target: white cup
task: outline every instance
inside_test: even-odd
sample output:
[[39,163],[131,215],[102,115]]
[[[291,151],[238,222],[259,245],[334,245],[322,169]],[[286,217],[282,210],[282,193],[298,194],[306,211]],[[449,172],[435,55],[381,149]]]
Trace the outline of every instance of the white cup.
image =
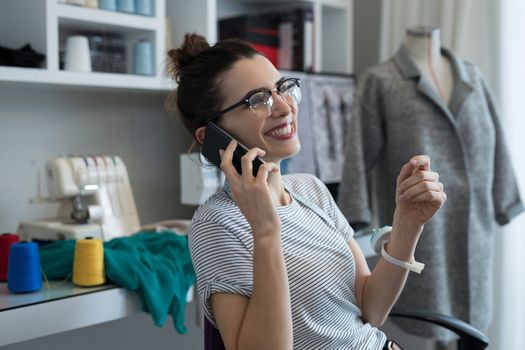
[[65,70],[71,71],[82,72],[92,72],[88,38],[85,36],[75,35],[73,36],[69,36],[66,41],[65,56]]

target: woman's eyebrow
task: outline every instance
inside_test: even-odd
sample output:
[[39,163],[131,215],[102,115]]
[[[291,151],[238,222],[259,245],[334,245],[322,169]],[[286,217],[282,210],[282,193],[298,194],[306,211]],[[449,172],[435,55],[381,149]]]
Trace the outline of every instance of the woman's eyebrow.
[[[250,91],[244,96],[248,96],[252,94],[260,91],[264,91],[268,89],[264,87],[259,87],[261,88],[257,88]],[[274,86],[276,87],[277,86],[283,81],[287,78],[283,77],[280,77],[276,82]]]

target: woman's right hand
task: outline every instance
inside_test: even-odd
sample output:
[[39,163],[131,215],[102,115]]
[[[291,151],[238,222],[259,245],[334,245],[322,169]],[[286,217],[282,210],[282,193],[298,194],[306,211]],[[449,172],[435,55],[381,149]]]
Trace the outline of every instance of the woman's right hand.
[[266,162],[260,166],[256,177],[253,176],[252,169],[252,161],[257,157],[262,157],[266,154],[264,150],[257,148],[252,148],[241,158],[242,174],[240,175],[233,165],[232,160],[234,151],[237,146],[237,142],[233,139],[224,151],[220,150],[221,158],[221,163],[220,168],[224,172],[231,189],[232,198],[248,221],[252,229],[253,233],[259,237],[267,235],[280,234],[280,219],[272,198],[267,180],[270,172],[279,172],[278,166],[272,162]]

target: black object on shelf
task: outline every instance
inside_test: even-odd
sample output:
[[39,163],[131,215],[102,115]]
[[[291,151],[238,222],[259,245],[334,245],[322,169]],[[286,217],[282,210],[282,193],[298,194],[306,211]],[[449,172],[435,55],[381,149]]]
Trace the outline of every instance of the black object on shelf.
[[21,67],[36,68],[40,68],[45,58],[45,55],[37,52],[32,49],[30,44],[27,44],[17,50],[15,49],[11,49],[4,47],[0,46],[0,66],[12,66]]
[[220,40],[235,38],[241,39],[246,41],[270,60],[274,66],[278,66],[279,32],[278,33],[279,17],[273,14],[264,14],[260,15],[244,15],[223,19],[219,21],[219,36]]

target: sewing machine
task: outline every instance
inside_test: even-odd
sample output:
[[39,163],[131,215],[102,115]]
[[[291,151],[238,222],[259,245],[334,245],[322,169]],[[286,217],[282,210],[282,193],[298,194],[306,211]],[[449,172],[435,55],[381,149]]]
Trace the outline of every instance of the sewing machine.
[[46,175],[49,194],[48,198],[37,198],[33,203],[54,202],[59,203],[57,216],[53,218],[21,222],[18,231],[21,238],[28,241],[33,239],[42,240],[80,239],[90,236],[105,240],[109,240],[115,237],[126,236],[139,231],[140,227],[138,215],[130,185],[126,168],[122,160],[118,156],[99,155],[95,156],[66,156],[49,159],[46,165]]

